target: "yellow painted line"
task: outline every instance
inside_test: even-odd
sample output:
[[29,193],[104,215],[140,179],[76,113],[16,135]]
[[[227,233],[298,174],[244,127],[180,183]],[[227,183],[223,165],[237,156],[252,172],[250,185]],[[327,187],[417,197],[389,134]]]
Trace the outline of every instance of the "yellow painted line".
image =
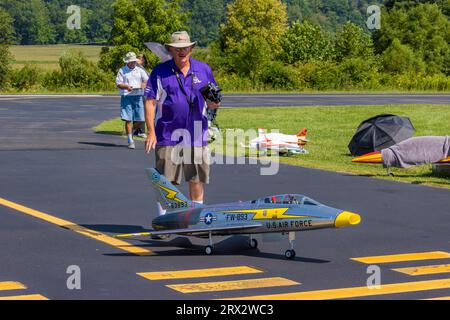
[[26,286],[18,282],[8,281],[6,282],[0,282],[0,291],[13,290],[27,289],[26,288]]
[[208,277],[227,276],[260,273],[264,271],[246,266],[238,266],[236,267],[212,268],[175,271],[149,272],[137,273],[138,275],[151,280],[183,279],[190,278],[199,278]]
[[44,296],[38,294],[34,294],[32,295],[28,295],[12,296],[0,297],[0,300],[50,300]]
[[450,264],[445,264],[447,265],[434,265],[415,267],[400,268],[392,269],[392,270],[412,276],[416,276],[434,274],[446,273],[450,273]]
[[446,296],[448,297],[438,297],[434,298],[424,299],[422,300],[450,300],[450,296]]
[[264,288],[271,287],[286,286],[299,285],[300,283],[287,279],[278,277],[271,278],[264,278],[245,280],[231,281],[211,282],[184,284],[166,285],[170,288],[183,293],[215,292],[219,291],[240,290],[245,289]]
[[130,243],[112,237],[100,232],[85,228],[72,222],[58,218],[43,212],[38,211],[4,199],[0,197],[0,204],[13,209],[34,217],[59,226],[76,232],[83,235],[115,247],[134,254],[141,256],[153,255],[154,253],[151,251],[146,249],[131,245]]
[[310,291],[281,294],[254,296],[232,298],[236,300],[290,300],[314,300],[337,299],[351,298],[384,295],[423,291],[445,289],[450,288],[450,278],[448,279],[433,280],[425,281],[400,283],[381,285],[379,289],[366,287],[368,286],[360,287],[345,288],[326,290]]
[[394,262],[415,261],[420,260],[424,260],[443,259],[450,258],[450,253],[441,251],[435,251],[433,252],[412,253],[406,254],[397,254],[393,255],[373,256],[369,257],[351,258],[353,260],[367,264],[387,263]]

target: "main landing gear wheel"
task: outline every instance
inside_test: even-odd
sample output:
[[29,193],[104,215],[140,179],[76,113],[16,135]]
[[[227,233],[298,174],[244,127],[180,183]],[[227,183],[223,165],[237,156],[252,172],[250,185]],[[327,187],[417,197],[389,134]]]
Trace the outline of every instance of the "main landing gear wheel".
[[213,253],[213,247],[210,245],[209,245],[205,247],[205,251],[206,255],[212,255]]
[[255,249],[258,247],[258,241],[256,239],[252,239],[252,237],[249,241],[249,244],[250,248]]
[[291,249],[287,250],[285,253],[285,257],[290,260],[294,258],[296,255],[295,251]]
[[294,258],[296,254],[293,248],[294,248],[295,232],[289,232],[288,235],[289,242],[290,246],[290,250],[289,248],[285,253],[285,257],[289,260]]

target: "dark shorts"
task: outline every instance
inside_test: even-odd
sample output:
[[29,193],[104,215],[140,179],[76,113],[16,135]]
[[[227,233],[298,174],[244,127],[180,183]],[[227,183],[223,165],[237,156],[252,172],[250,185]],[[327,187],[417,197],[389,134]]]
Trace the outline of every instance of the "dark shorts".
[[183,148],[175,146],[156,146],[155,152],[156,158],[156,169],[167,178],[167,179],[175,184],[181,184],[182,175],[187,182],[201,182],[207,184],[209,183],[210,161],[210,152],[208,146],[200,147],[193,147]]

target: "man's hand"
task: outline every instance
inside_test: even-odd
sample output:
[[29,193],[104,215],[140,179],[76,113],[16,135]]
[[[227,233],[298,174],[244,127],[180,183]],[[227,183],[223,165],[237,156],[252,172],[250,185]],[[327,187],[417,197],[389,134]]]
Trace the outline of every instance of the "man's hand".
[[126,89],[128,92],[129,92],[133,91],[133,87],[132,87],[128,85]]
[[147,138],[145,142],[145,152],[148,153],[153,149],[155,149],[157,142],[156,136],[154,132],[149,132]]
[[206,103],[207,103],[207,107],[210,109],[215,109],[219,108],[220,104],[220,102],[218,103],[213,102],[209,100],[207,100]]

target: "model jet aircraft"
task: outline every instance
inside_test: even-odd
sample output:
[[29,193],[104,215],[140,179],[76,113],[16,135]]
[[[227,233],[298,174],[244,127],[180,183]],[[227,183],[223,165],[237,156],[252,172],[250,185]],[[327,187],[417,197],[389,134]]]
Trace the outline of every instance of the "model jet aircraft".
[[[383,164],[383,160],[382,153],[381,151],[376,151],[374,152],[368,153],[358,157],[352,159],[352,162],[357,163],[379,164]],[[434,163],[450,163],[450,156],[448,157],[436,162],[431,162]]]
[[361,163],[381,164],[388,169],[388,175],[393,175],[390,171],[390,167],[406,168],[419,165],[438,163],[439,164],[450,163],[450,136],[420,136],[407,139],[392,146],[379,151],[368,153],[353,159],[352,162]]
[[167,236],[173,234],[209,238],[209,244],[205,248],[205,253],[210,256],[213,252],[212,236],[223,236],[241,234],[250,235],[249,244],[250,248],[256,248],[258,244],[257,240],[252,238],[252,234],[269,233],[289,233],[290,248],[285,252],[285,257],[290,260],[296,256],[293,247],[295,232],[327,228],[339,228],[359,224],[361,219],[358,214],[326,206],[305,196],[297,194],[274,195],[251,201],[211,205],[201,205],[195,204],[187,198],[161,174],[155,169],[151,168],[146,171],[163,209],[167,210],[166,214],[156,217],[152,222],[153,230],[149,232],[117,235],[114,237],[121,238],[144,236]]
[[304,146],[310,141],[306,139],[307,131],[306,127],[301,130],[295,135],[288,135],[280,133],[266,133],[266,129],[260,128],[258,130],[258,137],[251,140],[248,146],[243,145],[245,147],[257,149],[259,151],[264,155],[269,150],[273,152],[274,151],[281,154],[308,154],[308,151],[304,149]]

